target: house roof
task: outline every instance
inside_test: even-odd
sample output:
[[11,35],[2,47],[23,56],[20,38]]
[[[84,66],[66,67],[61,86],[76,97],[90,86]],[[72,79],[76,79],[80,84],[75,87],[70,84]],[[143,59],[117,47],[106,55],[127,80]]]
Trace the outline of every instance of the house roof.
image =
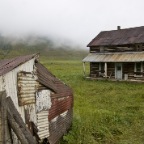
[[92,53],[88,55],[88,56],[83,59],[83,62],[140,62],[144,61],[144,52],[126,52],[124,53]]
[[87,46],[89,47],[98,46],[115,46],[124,45],[139,44],[144,43],[144,26],[139,27],[131,28],[117,30],[107,31],[103,31],[98,34]]
[[9,72],[18,66],[33,58],[37,56],[37,54],[33,54],[31,55],[21,56],[10,59],[0,60],[0,76],[5,74]]
[[72,91],[70,87],[69,87],[60,80],[53,75],[49,70],[40,63],[38,63],[40,62],[36,63],[38,77],[38,81],[44,85],[55,91],[57,93],[53,93],[52,96],[57,97],[70,96],[72,95]]

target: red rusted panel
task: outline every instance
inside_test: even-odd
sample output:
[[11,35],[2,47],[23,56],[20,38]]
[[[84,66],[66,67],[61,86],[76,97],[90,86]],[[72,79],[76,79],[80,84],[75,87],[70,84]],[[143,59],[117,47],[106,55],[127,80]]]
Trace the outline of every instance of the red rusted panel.
[[139,27],[124,29],[108,31],[103,31],[98,34],[87,46],[89,47],[98,46],[107,46],[124,45],[129,45],[137,43],[137,44],[142,43],[144,43],[144,26],[140,27]]
[[73,106],[73,97],[71,96],[67,96],[69,97],[65,97],[62,99],[52,99],[52,106],[49,111],[49,117],[48,115],[49,121],[62,113],[67,110],[72,108]]

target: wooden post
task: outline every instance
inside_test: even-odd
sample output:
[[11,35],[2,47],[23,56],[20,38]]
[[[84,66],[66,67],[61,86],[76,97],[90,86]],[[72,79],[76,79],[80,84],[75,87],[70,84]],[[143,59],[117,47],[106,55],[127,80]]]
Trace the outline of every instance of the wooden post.
[[83,71],[85,77],[86,75],[86,71],[85,66],[85,62],[83,62]]
[[10,97],[7,97],[7,103],[8,107],[7,112],[8,110],[7,114],[8,112],[8,120],[10,124],[11,127],[15,133],[22,144],[34,144],[38,143],[36,141],[26,126],[21,117],[19,113],[15,107],[13,103],[13,102]]
[[12,140],[10,136],[10,130],[8,125],[7,116],[7,107],[6,98],[6,94],[3,90],[3,92],[0,92],[0,144],[11,144],[12,142]]
[[105,61],[105,77],[107,77],[107,63]]

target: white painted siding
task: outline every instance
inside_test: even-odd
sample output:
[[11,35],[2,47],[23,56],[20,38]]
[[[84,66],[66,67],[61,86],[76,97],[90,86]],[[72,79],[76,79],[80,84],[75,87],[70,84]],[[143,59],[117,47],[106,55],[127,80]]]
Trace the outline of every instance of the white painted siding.
[[37,93],[36,94],[36,106],[37,118],[37,122],[38,134],[41,139],[46,138],[50,135],[49,130],[48,112],[48,111],[51,107],[52,103],[51,102],[50,94],[50,90],[42,90]]
[[47,109],[47,112],[49,108],[50,110],[51,104],[52,106],[50,95],[50,90],[41,90],[43,91],[38,91],[40,92],[36,93],[36,109],[37,113],[41,111],[46,111]]
[[7,96],[10,96],[11,97],[13,101],[15,106],[21,115],[25,123],[24,111],[24,107],[23,106],[19,106],[18,103],[17,88],[17,73],[21,71],[32,72],[34,68],[34,63],[35,59],[32,59],[28,61],[9,72],[3,76],[4,81],[3,84],[4,89],[6,90]]
[[[17,87],[17,73],[21,71],[31,72],[34,71],[34,63],[35,59],[34,58],[17,67],[11,71],[2,76],[0,76],[0,90],[5,90],[7,95],[11,97],[13,101],[15,106],[21,115],[22,118],[25,123],[25,119],[24,106],[19,106],[18,104]],[[30,104],[27,106],[31,111],[31,115],[32,115],[34,116],[31,116],[31,120],[35,123],[36,121],[36,117],[35,104]],[[20,144],[20,141],[19,143],[18,139],[14,133],[13,134],[13,143],[18,144]]]

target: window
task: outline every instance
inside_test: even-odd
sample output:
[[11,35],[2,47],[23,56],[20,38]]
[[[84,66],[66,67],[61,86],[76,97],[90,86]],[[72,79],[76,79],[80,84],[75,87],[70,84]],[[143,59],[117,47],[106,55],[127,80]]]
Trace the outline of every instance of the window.
[[138,63],[135,63],[134,71],[136,78],[138,76],[142,77],[143,75],[142,74],[143,70],[143,66],[141,62],[136,62]]
[[136,72],[141,72],[141,63],[136,63]]

